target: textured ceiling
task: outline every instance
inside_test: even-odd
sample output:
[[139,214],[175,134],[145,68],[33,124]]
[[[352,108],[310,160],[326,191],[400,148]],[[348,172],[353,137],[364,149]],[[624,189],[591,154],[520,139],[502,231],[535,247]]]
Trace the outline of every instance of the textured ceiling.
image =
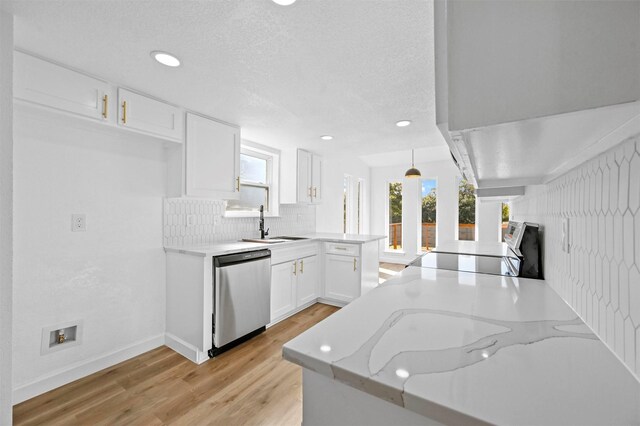
[[[425,0],[299,0],[291,7],[278,6],[270,0],[191,1],[112,1],[90,0],[60,1],[1,1],[15,16],[15,46],[186,107],[242,126],[244,137],[264,144],[301,146],[329,153],[354,153],[360,155],[430,146],[443,146],[444,142],[435,126],[433,46],[433,3]],[[152,61],[148,53],[153,50],[167,50],[182,59],[183,66],[176,69],[166,68]],[[394,123],[401,119],[412,119],[414,125],[399,129]],[[332,134],[335,140],[328,142],[318,140],[322,134]]]

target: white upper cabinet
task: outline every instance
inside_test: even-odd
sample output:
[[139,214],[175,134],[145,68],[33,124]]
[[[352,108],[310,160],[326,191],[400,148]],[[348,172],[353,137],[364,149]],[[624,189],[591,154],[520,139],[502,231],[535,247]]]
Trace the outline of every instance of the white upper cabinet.
[[14,94],[15,98],[78,116],[95,120],[102,123],[172,141],[182,142],[184,135],[184,114],[182,109],[150,97],[122,88],[116,90],[116,86],[105,81],[25,53],[16,51],[14,65]]
[[312,200],[312,186],[311,182],[312,178],[312,154],[303,150],[297,150],[297,201],[310,203]]
[[322,175],[322,157],[300,149],[297,152],[297,203],[320,203],[322,195],[321,179]]
[[187,113],[185,155],[185,195],[189,196],[222,199],[237,199],[239,195],[240,163],[240,128],[195,114]]
[[322,179],[322,158],[319,156],[314,154],[312,157],[312,180],[311,178],[312,186],[312,203],[320,203],[322,199],[322,187],[321,183]]
[[115,113],[113,106],[114,102],[111,92],[111,86],[106,82],[32,56],[16,51],[14,57],[14,96],[19,99],[97,120],[106,121],[111,121]]
[[183,114],[181,109],[172,105],[157,100],[122,88],[118,88],[118,125],[138,131],[155,135],[174,140],[181,140],[183,135]]

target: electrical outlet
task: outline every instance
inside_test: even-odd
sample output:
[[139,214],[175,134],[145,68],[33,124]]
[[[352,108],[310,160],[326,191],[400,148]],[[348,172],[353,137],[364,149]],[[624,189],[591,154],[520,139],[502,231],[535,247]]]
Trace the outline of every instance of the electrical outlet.
[[72,214],[71,219],[71,231],[76,232],[85,232],[86,230],[86,215],[84,214]]
[[186,216],[186,226],[190,227],[195,225],[196,218],[195,215],[191,214]]

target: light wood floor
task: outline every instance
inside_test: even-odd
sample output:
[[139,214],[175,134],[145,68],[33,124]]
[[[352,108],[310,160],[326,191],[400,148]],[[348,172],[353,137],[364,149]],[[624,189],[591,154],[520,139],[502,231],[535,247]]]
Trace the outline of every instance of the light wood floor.
[[159,348],[14,406],[14,421],[16,425],[45,424],[119,425],[124,424],[147,425],[173,424],[196,425],[212,424],[221,425],[300,425],[302,421],[302,409],[301,368],[282,359],[281,350],[283,344],[333,313],[338,309],[321,303],[315,305],[270,328],[260,335],[222,355],[199,366],[192,363],[166,347]]
[[405,265],[392,263],[381,262],[379,265],[379,284],[381,284],[394,276],[405,268]]

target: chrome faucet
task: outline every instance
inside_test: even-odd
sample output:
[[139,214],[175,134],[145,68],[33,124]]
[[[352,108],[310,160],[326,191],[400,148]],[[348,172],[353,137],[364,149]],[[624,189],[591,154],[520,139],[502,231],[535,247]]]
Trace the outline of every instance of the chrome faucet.
[[264,225],[264,206],[260,204],[260,210],[259,208],[260,213],[259,226],[260,235],[260,239],[265,239],[266,235],[267,237],[269,233],[269,227],[265,232]]

